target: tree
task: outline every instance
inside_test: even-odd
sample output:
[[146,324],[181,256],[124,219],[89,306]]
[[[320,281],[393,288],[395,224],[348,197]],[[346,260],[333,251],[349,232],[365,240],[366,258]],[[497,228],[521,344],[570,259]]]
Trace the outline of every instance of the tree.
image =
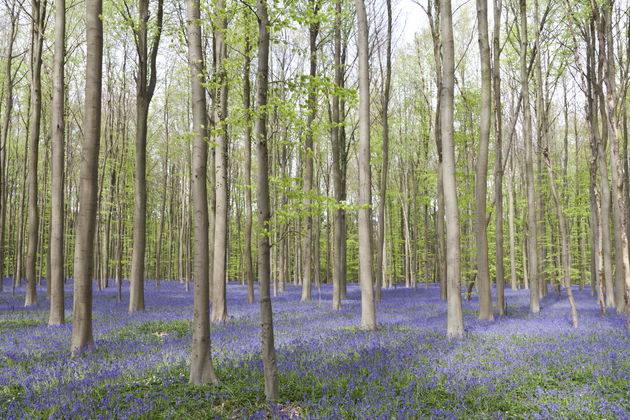
[[51,272],[48,276],[50,280],[50,308],[49,325],[59,325],[64,323],[64,269],[63,265],[64,231],[64,148],[65,121],[64,114],[65,97],[64,74],[65,46],[65,0],[56,0],[55,25],[55,45],[53,79],[53,94],[51,114],[52,148],[52,188],[50,226],[50,260]]
[[463,337],[463,315],[461,303],[461,257],[457,190],[455,174],[454,135],[453,115],[454,109],[454,48],[451,0],[440,0],[440,34],[442,42],[442,81],[440,93],[440,113],[442,149],[443,158],[442,167],[444,206],[445,208],[446,246],[447,308],[447,335],[449,339]]
[[303,248],[304,252],[303,269],[303,284],[301,302],[311,301],[312,268],[312,261],[313,225],[311,203],[311,199],[313,180],[313,156],[314,152],[313,143],[314,122],[316,117],[317,103],[317,85],[315,79],[317,75],[317,39],[320,25],[318,15],[320,4],[319,0],[309,0],[310,16],[311,21],[309,24],[309,65],[310,63],[307,127],[307,132],[305,138],[305,164],[304,187],[305,196],[304,201],[305,212],[304,225],[305,234],[303,238]]
[[[13,108],[13,93],[14,83],[12,66],[13,54],[13,50],[18,31],[19,7],[16,11],[16,1],[13,0],[10,6],[7,2],[7,6],[10,17],[10,24],[6,63],[5,68],[5,97],[6,95],[2,125],[2,130],[0,136],[0,279],[4,279],[5,269],[5,245],[6,213],[8,201],[7,196],[7,180],[8,174],[4,172],[7,165],[7,158],[8,136]],[[0,280],[0,291],[3,291],[3,280]]]
[[333,289],[332,308],[338,311],[341,307],[341,300],[345,295],[346,271],[346,227],[345,210],[342,205],[346,197],[346,188],[345,181],[346,173],[345,138],[340,109],[340,96],[338,91],[343,85],[343,67],[345,63],[345,57],[342,61],[341,32],[342,0],[337,0],[335,4],[334,35],[334,89],[331,108],[331,130],[333,186],[336,205],[334,213],[333,279]]
[[384,245],[385,227],[385,208],[387,181],[389,145],[389,113],[388,111],[390,98],[391,80],[391,48],[392,26],[392,19],[391,0],[386,0],[387,18],[386,59],[381,101],[382,103],[381,118],[383,126],[383,141],[382,148],[383,158],[380,183],[380,198],[378,212],[378,231],[377,246],[376,279],[375,300],[380,302],[382,283],[386,273],[383,258],[385,243]]
[[530,311],[537,314],[540,310],[538,285],[537,238],[536,204],[535,199],[532,142],[532,134],[528,80],[527,61],[527,27],[526,0],[520,0],[520,61],[521,95],[523,99],[523,127],[524,125],[523,135],[525,147],[525,154],[528,227],[527,250],[530,297]]
[[[500,25],[502,9],[502,0],[493,0],[494,10],[493,51],[492,77],[494,100],[495,155],[495,177],[494,181],[495,193],[495,230],[496,256],[495,260],[496,280],[496,305],[499,316],[505,315],[504,287],[505,281],[504,275],[503,228],[503,157],[502,134],[501,78],[500,73],[500,55],[501,51],[500,42]],[[513,284],[515,285],[516,281],[515,264],[511,259],[512,267],[511,265]],[[512,252],[514,242],[513,235],[510,235],[510,244]],[[509,255],[513,258],[513,252]],[[510,213],[510,222],[512,217]]]
[[486,212],[488,154],[488,146],[490,129],[491,109],[492,109],[490,52],[488,36],[487,7],[487,0],[477,0],[478,39],[480,52],[481,68],[481,107],[479,141],[479,150],[476,163],[475,212],[475,235],[477,250],[477,274],[479,301],[479,319],[493,321],[491,290],[491,285],[489,275],[488,248]]
[[218,87],[217,92],[218,107],[214,108],[218,111],[217,120],[219,126],[215,144],[215,165],[214,169],[215,177],[215,211],[213,255],[212,294],[212,304],[211,322],[220,323],[227,321],[226,292],[226,261],[228,210],[228,180],[227,176],[228,158],[228,125],[226,120],[228,116],[228,80],[226,68],[227,48],[225,41],[227,26],[227,13],[224,0],[217,0],[216,6],[214,38],[214,52],[216,63],[215,81]]
[[258,164],[258,174],[257,193],[258,205],[259,251],[258,258],[259,296],[261,319],[262,356],[263,362],[265,395],[268,400],[278,400],[279,396],[273,325],[273,316],[270,293],[271,262],[270,257],[270,224],[271,218],[269,188],[267,119],[270,37],[268,28],[270,24],[265,0],[257,0],[257,12],[259,36],[258,43],[258,67],[256,77],[257,82],[256,93],[256,122],[254,136],[257,142]]
[[31,13],[32,19],[32,25],[30,89],[31,104],[29,156],[28,189],[28,245],[26,266],[27,282],[27,291],[25,301],[25,306],[31,306],[37,304],[36,282],[36,265],[39,236],[38,177],[38,168],[41,113],[41,76],[42,56],[47,0],[33,0]]
[[77,234],[75,243],[74,262],[74,295],[71,351],[74,356],[95,347],[92,332],[92,287],[94,250],[93,246],[96,221],[97,201],[98,164],[101,122],[101,102],[103,45],[102,0],[86,0],[87,18],[86,22],[87,36],[87,58],[86,71],[84,136],[80,169],[79,202],[79,210],[77,222]]
[[136,79],[137,88],[136,95],[136,109],[135,166],[135,194],[132,259],[130,278],[130,290],[129,313],[145,310],[144,299],[144,285],[145,271],[147,190],[146,183],[146,153],[148,114],[150,103],[154,93],[157,79],[157,54],[162,30],[163,8],[163,0],[158,0],[155,33],[152,38],[152,43],[149,51],[149,0],[138,0],[138,15],[139,25],[134,31],[138,57],[138,73]]
[[218,380],[212,364],[211,351],[209,309],[209,251],[208,228],[208,207],[206,183],[207,161],[208,153],[207,148],[208,130],[206,108],[204,65],[202,51],[200,19],[200,0],[187,0],[187,26],[188,58],[191,80],[191,94],[193,118],[192,188],[194,236],[194,274],[193,335],[189,382],[193,384],[210,383],[217,384]]
[[252,241],[252,194],[251,171],[251,144],[252,140],[251,135],[251,84],[250,80],[251,54],[251,48],[249,36],[246,36],[245,43],[245,52],[244,73],[243,78],[244,82],[243,93],[243,104],[245,112],[245,150],[246,204],[246,221],[245,236],[244,240],[245,244],[245,266],[247,282],[247,299],[248,303],[254,303],[254,278],[251,241]]
[[359,280],[361,291],[361,329],[374,330],[376,326],[374,303],[372,273],[371,218],[371,179],[370,156],[370,124],[369,59],[368,43],[369,35],[367,16],[364,0],[355,0],[358,28],[359,84],[359,143],[358,164],[359,184],[358,199],[359,209],[358,214],[359,244]]

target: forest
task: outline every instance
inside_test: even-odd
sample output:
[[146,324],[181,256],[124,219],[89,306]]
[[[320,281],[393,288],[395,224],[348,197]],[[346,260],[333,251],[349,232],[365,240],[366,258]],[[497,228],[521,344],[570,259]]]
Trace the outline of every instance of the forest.
[[630,418],[630,181],[627,107],[630,81],[630,6],[627,0],[289,0],[1,0],[0,19],[0,418]]

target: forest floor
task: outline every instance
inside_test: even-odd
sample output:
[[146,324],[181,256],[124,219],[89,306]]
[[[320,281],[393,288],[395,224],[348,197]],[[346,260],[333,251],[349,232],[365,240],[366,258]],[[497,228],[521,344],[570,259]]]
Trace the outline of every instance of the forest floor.
[[269,407],[264,402],[260,348],[259,306],[246,304],[246,288],[238,284],[227,285],[229,323],[212,327],[212,354],[221,384],[216,387],[187,385],[191,337],[192,295],[178,282],[162,282],[159,292],[153,282],[146,282],[146,313],[127,315],[128,292],[123,294],[123,303],[117,303],[115,286],[94,294],[94,332],[96,351],[70,359],[72,294],[71,281],[66,287],[66,326],[47,328],[48,309],[44,288],[38,288],[40,305],[24,310],[24,286],[12,298],[5,278],[5,291],[0,293],[0,418],[339,418],[630,418],[630,340],[623,317],[613,314],[602,318],[595,298],[587,290],[575,292],[581,327],[573,330],[566,295],[551,294],[542,300],[540,315],[528,314],[528,290],[506,291],[508,315],[487,323],[476,320],[477,296],[464,303],[465,339],[446,341],[446,303],[439,300],[439,287],[384,290],[382,301],[376,304],[378,331],[360,331],[360,292],[357,284],[348,285],[348,298],[339,312],[331,311],[331,286],[314,287],[312,303],[299,303],[300,287],[290,285],[282,295],[273,299],[274,321],[281,403]]

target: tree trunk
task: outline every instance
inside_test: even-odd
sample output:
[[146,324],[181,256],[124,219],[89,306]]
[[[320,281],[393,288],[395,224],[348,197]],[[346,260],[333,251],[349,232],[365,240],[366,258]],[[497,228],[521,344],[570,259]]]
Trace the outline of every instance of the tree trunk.
[[9,12],[10,16],[10,25],[5,68],[5,91],[6,99],[2,123],[2,128],[0,140],[0,292],[3,291],[3,279],[8,272],[5,268],[5,247],[6,211],[8,206],[7,181],[7,177],[6,168],[8,168],[7,152],[9,127],[10,127],[13,104],[13,85],[14,85],[12,68],[13,50],[14,45],[17,35],[17,23],[19,16],[16,12],[16,2],[13,0],[11,4]]
[[359,137],[358,170],[359,177],[358,198],[359,209],[358,214],[359,266],[359,280],[361,291],[361,321],[360,328],[366,330],[374,330],[376,326],[374,303],[372,273],[372,249],[370,208],[371,204],[371,179],[370,156],[370,115],[369,50],[368,41],[369,37],[367,17],[364,0],[355,0],[355,5],[357,17],[358,32],[359,94]]
[[252,304],[255,300],[254,293],[254,279],[252,255],[252,193],[251,170],[251,144],[252,140],[251,135],[251,106],[250,102],[251,92],[250,72],[251,60],[251,47],[249,37],[246,36],[245,43],[245,53],[243,99],[243,104],[245,112],[245,167],[246,187],[245,191],[246,199],[246,212],[245,247],[245,264],[247,283],[247,302]]
[[38,155],[40,136],[41,108],[41,75],[43,40],[46,16],[46,0],[32,0],[32,23],[30,97],[31,114],[30,123],[29,165],[28,180],[28,241],[26,267],[27,287],[24,307],[37,305],[36,281],[36,270],[37,250],[39,238],[38,187]]
[[218,117],[216,123],[219,129],[215,142],[215,165],[213,169],[215,174],[215,220],[214,224],[213,269],[211,284],[213,288],[211,321],[216,324],[225,322],[227,318],[226,293],[226,274],[228,222],[228,179],[227,175],[228,161],[228,82],[225,64],[227,57],[227,47],[225,41],[227,26],[227,19],[224,0],[217,0],[216,9],[214,40],[214,52],[216,60],[216,67],[215,82],[218,86]]
[[383,87],[381,99],[381,117],[383,128],[382,159],[383,159],[381,172],[378,217],[377,261],[376,262],[376,281],[375,300],[380,302],[382,284],[385,274],[383,254],[385,235],[385,206],[387,186],[388,159],[389,149],[389,109],[391,81],[391,48],[392,26],[392,15],[391,0],[386,0],[387,20],[386,57],[385,73],[383,77]]
[[[331,134],[333,169],[333,181],[336,206],[334,212],[334,235],[333,258],[333,289],[332,306],[333,310],[339,310],[341,306],[341,300],[344,296],[346,269],[346,234],[345,211],[343,207],[345,196],[345,141],[344,130],[341,124],[340,99],[336,88],[332,100],[332,115]],[[335,73],[335,86],[339,87],[343,86],[343,71],[342,67],[346,62],[342,61],[341,32],[341,0],[336,0],[336,8],[334,28],[334,51]]]
[[303,248],[304,252],[303,267],[302,266],[303,276],[301,302],[307,302],[311,300],[312,277],[313,273],[312,267],[313,263],[312,249],[313,237],[313,225],[311,203],[311,198],[313,182],[314,162],[313,156],[314,152],[313,141],[314,122],[316,117],[317,105],[317,89],[315,79],[317,75],[317,38],[319,31],[319,21],[318,13],[320,5],[319,1],[315,0],[309,0],[309,6],[312,14],[309,26],[309,52],[310,72],[308,102],[307,131],[305,137],[305,156],[304,191],[305,195],[304,202],[304,209],[306,213],[304,220]]
[[212,364],[211,351],[208,291],[209,281],[208,205],[206,184],[207,162],[208,152],[207,148],[208,130],[206,108],[204,68],[201,39],[200,14],[200,5],[199,0],[188,0],[187,5],[187,22],[188,58],[191,75],[192,91],[193,125],[194,132],[192,162],[192,194],[194,210],[194,293],[193,316],[193,335],[189,382],[196,385],[204,383],[218,384],[218,380]]
[[51,111],[52,151],[52,183],[50,229],[50,251],[51,271],[48,275],[47,283],[50,282],[50,312],[48,326],[64,324],[64,272],[63,268],[64,228],[64,133],[65,126],[64,111],[64,87],[65,31],[65,0],[57,0],[55,6],[56,13],[55,18],[55,44],[53,78],[53,95]]
[[463,337],[463,314],[461,302],[461,262],[459,213],[455,172],[456,168],[454,150],[454,70],[455,66],[451,0],[440,0],[440,32],[442,43],[442,82],[440,92],[440,111],[442,150],[443,160],[442,165],[443,187],[446,227],[446,270],[448,292],[447,293],[447,338],[452,339]]
[[496,305],[499,317],[505,315],[504,285],[505,285],[504,271],[503,228],[503,167],[502,124],[501,88],[500,69],[500,25],[502,10],[502,0],[493,0],[494,21],[493,38],[493,55],[492,78],[494,98],[494,118],[495,140],[495,172],[494,176],[495,200],[495,233],[496,255],[495,259],[496,273]]
[[475,211],[475,217],[474,221],[475,227],[476,254],[479,303],[479,319],[491,321],[494,319],[492,306],[491,285],[489,275],[488,248],[486,214],[488,155],[488,148],[492,107],[490,52],[488,36],[487,9],[487,0],[477,0],[478,39],[480,52],[481,66],[481,106],[479,140],[479,149],[476,162]]
[[162,26],[163,0],[158,0],[158,10],[155,24],[157,29],[149,49],[148,31],[149,21],[149,0],[138,0],[138,8],[139,28],[135,31],[138,57],[137,92],[136,97],[136,115],[137,119],[135,145],[135,187],[134,226],[131,270],[130,277],[130,290],[129,313],[145,310],[144,295],[146,237],[146,216],[147,198],[146,175],[146,152],[148,113],[151,100],[155,91],[157,67],[156,62]]
[[270,37],[268,29],[269,22],[267,11],[267,5],[265,0],[257,0],[258,30],[259,28],[257,81],[256,98],[256,111],[257,117],[254,136],[257,142],[258,162],[258,184],[257,188],[258,206],[259,247],[258,260],[259,295],[261,318],[262,357],[263,361],[265,395],[267,400],[276,401],[279,397],[276,358],[274,340],[272,308],[270,294],[270,244],[271,220],[270,209],[268,161],[267,116],[268,81],[269,73],[269,51]]
[[103,40],[102,7],[102,0],[86,0],[87,16],[87,61],[86,70],[84,138],[80,171],[79,206],[75,247],[74,268],[74,297],[71,352],[73,356],[95,347],[92,332],[92,306],[93,248],[96,219],[97,202],[98,160],[100,141]]
[[534,185],[533,154],[532,150],[533,146],[530,109],[527,63],[527,27],[526,0],[520,0],[520,65],[521,90],[523,99],[524,139],[525,146],[526,174],[527,202],[528,226],[528,248],[530,303],[530,311],[537,314],[540,310],[538,283],[537,238],[536,206]]

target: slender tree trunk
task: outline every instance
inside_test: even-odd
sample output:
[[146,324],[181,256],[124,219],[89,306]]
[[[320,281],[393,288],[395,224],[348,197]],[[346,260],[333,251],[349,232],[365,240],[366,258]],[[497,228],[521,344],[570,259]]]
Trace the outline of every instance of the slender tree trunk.
[[214,39],[214,45],[216,61],[216,68],[215,81],[218,85],[218,119],[217,124],[220,129],[215,142],[215,165],[214,169],[215,177],[215,210],[213,260],[213,271],[211,284],[213,288],[211,321],[216,324],[225,322],[227,318],[226,293],[226,273],[228,225],[228,179],[227,175],[228,163],[228,81],[225,61],[227,60],[227,47],[225,41],[227,26],[227,18],[224,0],[217,0]]
[[4,109],[0,142],[0,292],[3,291],[3,280],[8,270],[5,269],[5,247],[6,211],[8,206],[7,181],[8,176],[6,169],[8,166],[7,154],[9,127],[10,127],[13,104],[13,89],[14,85],[12,68],[13,50],[18,31],[17,23],[19,16],[16,12],[16,1],[13,0],[9,10],[10,18],[10,25],[5,68],[5,91],[6,99]]
[[370,144],[370,109],[368,40],[369,38],[367,17],[364,0],[355,0],[358,29],[359,81],[359,142],[358,165],[359,180],[358,203],[360,207],[358,212],[359,248],[359,281],[361,289],[361,304],[362,312],[360,328],[366,330],[374,330],[376,326],[374,303],[372,273],[372,247],[370,219],[371,191]]
[[206,181],[208,149],[207,142],[208,137],[205,90],[204,85],[205,81],[201,39],[200,14],[200,5],[199,0],[188,0],[187,5],[187,22],[188,58],[191,75],[192,91],[193,125],[194,134],[192,160],[192,194],[194,210],[194,294],[192,351],[191,358],[189,382],[193,384],[211,383],[216,384],[218,380],[212,364],[211,351],[208,291],[209,287],[209,274],[208,207]]
[[305,158],[304,189],[305,194],[304,203],[304,207],[306,214],[304,218],[304,226],[303,245],[304,255],[302,271],[303,275],[301,302],[307,302],[311,300],[312,277],[313,273],[312,264],[313,266],[312,245],[314,237],[311,203],[311,197],[313,185],[314,159],[313,133],[317,107],[317,89],[315,79],[317,76],[317,38],[319,31],[319,20],[318,13],[320,5],[319,1],[315,0],[309,0],[309,7],[312,13],[311,21],[309,25],[309,51],[310,73],[308,105],[307,128],[305,139]]
[[263,362],[265,395],[268,400],[274,401],[279,399],[276,359],[274,340],[272,308],[270,294],[270,240],[269,236],[271,216],[270,212],[268,156],[267,119],[267,108],[269,68],[269,57],[270,37],[268,29],[269,22],[267,11],[267,5],[265,0],[257,0],[257,8],[259,35],[258,46],[258,67],[257,74],[256,107],[258,117],[256,121],[254,136],[257,142],[258,162],[258,184],[257,188],[258,208],[259,246],[258,261],[259,295],[261,318],[262,356]]
[[500,25],[502,10],[502,0],[493,0],[494,19],[493,40],[493,57],[492,76],[494,99],[494,119],[495,141],[495,172],[494,176],[495,200],[495,233],[496,255],[495,260],[496,282],[496,305],[499,317],[505,315],[504,286],[505,288],[504,268],[503,229],[503,167],[502,124],[501,88],[500,67]]
[[28,307],[37,304],[36,282],[36,268],[37,250],[39,238],[38,187],[38,167],[41,113],[41,75],[43,40],[46,16],[46,0],[33,0],[31,14],[33,20],[32,24],[30,98],[31,113],[30,124],[29,162],[28,183],[28,241],[26,266],[27,288],[24,306]]
[[459,212],[458,207],[457,188],[455,175],[454,136],[453,116],[454,112],[454,48],[451,0],[440,0],[440,32],[442,43],[442,82],[440,92],[440,111],[442,150],[443,160],[442,165],[443,187],[446,223],[446,237],[447,295],[447,336],[450,339],[463,337],[463,314],[461,302],[461,262]]
[[[346,269],[346,239],[345,210],[342,205],[345,198],[345,148],[340,108],[340,99],[336,88],[332,100],[332,121],[331,134],[333,169],[333,180],[335,200],[337,204],[334,213],[334,236],[333,259],[333,289],[332,306],[333,310],[339,310],[341,306],[341,300],[344,296]],[[341,0],[336,0],[336,7],[334,29],[334,39],[335,85],[340,88],[343,83],[343,71],[342,66],[346,63],[342,62],[341,31]]]
[[515,235],[514,216],[515,215],[513,189],[514,191],[514,172],[513,157],[510,157],[511,166],[508,191],[508,218],[509,232],[510,254],[510,263],[511,285],[511,290],[517,290],[518,288],[517,282],[516,263]]
[[523,99],[524,139],[525,147],[527,200],[528,228],[528,248],[530,303],[530,311],[537,314],[540,310],[538,283],[537,238],[536,204],[535,199],[533,161],[533,147],[528,80],[527,61],[527,27],[526,0],[520,0],[520,60],[521,66],[520,70],[521,86],[521,90]]
[[478,37],[481,63],[481,106],[479,140],[479,149],[476,162],[475,213],[475,230],[477,270],[479,305],[479,319],[492,321],[494,319],[492,307],[491,286],[489,275],[486,204],[487,192],[488,150],[492,104],[490,53],[488,34],[487,11],[487,0],[477,0]]
[[131,270],[130,277],[130,290],[129,313],[145,310],[144,297],[145,264],[146,244],[146,216],[147,198],[146,175],[146,151],[148,116],[149,106],[155,90],[156,82],[156,62],[162,26],[163,0],[158,0],[158,10],[155,24],[157,29],[156,33],[153,37],[151,46],[149,43],[149,0],[138,0],[139,27],[136,31],[136,41],[138,57],[137,91],[136,98],[136,117],[137,115],[135,146],[135,187],[134,226]]
[[392,15],[391,0],[386,0],[387,18],[386,59],[381,100],[381,117],[383,128],[382,159],[383,159],[381,172],[378,217],[378,231],[377,250],[376,273],[376,281],[375,300],[380,302],[382,284],[385,274],[383,254],[385,235],[385,203],[386,199],[387,183],[389,144],[389,109],[391,81],[391,48],[392,26]]
[[[616,172],[616,178],[617,212],[620,223],[621,248],[623,267],[625,274],[625,281],[626,293],[630,298],[630,260],[628,252],[628,239],[626,234],[625,207],[625,203],[623,197],[623,178],[622,165],[620,160],[619,145],[619,127],[617,117],[617,102],[613,64],[614,59],[613,51],[609,51],[610,56],[613,57],[610,61],[606,52],[606,43],[605,34],[602,28],[601,18],[597,6],[593,0],[591,0],[591,6],[595,23],[597,30],[599,46],[599,59],[603,67],[603,76],[606,88],[607,118],[611,136],[611,162],[612,170]],[[630,329],[630,306],[626,306],[627,328]],[[604,4],[604,8],[613,7],[607,0]]]
[[245,247],[245,264],[247,283],[247,302],[252,304],[255,300],[254,293],[254,279],[252,255],[252,193],[251,170],[251,145],[252,141],[251,134],[251,106],[250,102],[251,92],[250,72],[251,62],[251,47],[249,37],[246,36],[245,43],[245,59],[243,81],[244,79],[243,96],[243,104],[245,112],[245,167],[246,187],[245,191],[246,199],[246,212]]
[[50,281],[50,306],[49,325],[60,325],[64,323],[64,272],[63,268],[64,228],[64,132],[65,125],[64,112],[65,97],[64,92],[65,26],[65,0],[56,0],[55,31],[55,44],[53,78],[53,95],[51,112],[52,150],[52,182],[50,232],[50,257],[52,273],[48,274],[47,284]]
[[74,269],[74,297],[71,352],[73,356],[95,347],[92,332],[92,306],[93,248],[96,220],[97,200],[98,160],[100,141],[103,40],[102,7],[102,0],[86,0],[87,16],[87,61],[86,70],[84,138],[80,171],[79,208],[75,246]]

